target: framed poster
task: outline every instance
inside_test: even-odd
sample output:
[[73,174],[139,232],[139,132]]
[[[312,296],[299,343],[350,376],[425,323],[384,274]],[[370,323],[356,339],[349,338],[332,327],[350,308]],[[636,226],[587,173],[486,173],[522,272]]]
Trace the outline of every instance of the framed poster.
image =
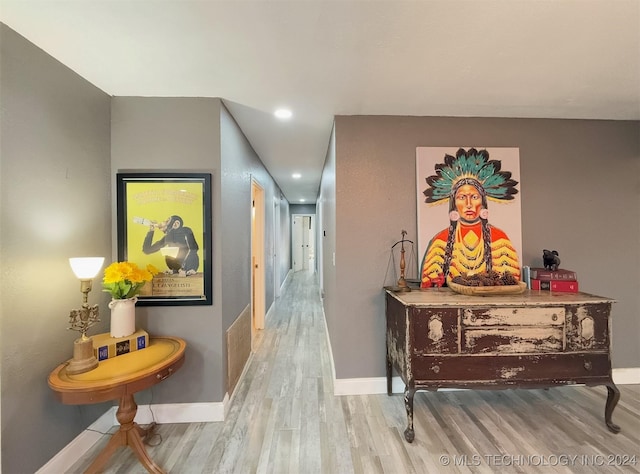
[[522,249],[519,148],[429,147],[417,147],[416,152],[416,173],[418,264],[421,286],[428,287],[429,281],[448,280],[461,274],[472,275],[492,271],[502,273],[509,272],[520,281],[521,267],[520,256]]
[[142,289],[138,297],[138,305],[212,305],[211,200],[211,175],[203,173],[117,173],[117,223],[118,261],[131,261],[143,268],[150,264],[160,271]]

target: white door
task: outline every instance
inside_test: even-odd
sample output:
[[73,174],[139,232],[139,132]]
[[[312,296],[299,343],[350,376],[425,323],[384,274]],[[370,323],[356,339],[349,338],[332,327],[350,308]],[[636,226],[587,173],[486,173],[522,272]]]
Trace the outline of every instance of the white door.
[[314,215],[298,215],[294,214],[292,217],[292,232],[293,268],[294,272],[304,270],[315,270],[315,240],[314,236],[315,228]]

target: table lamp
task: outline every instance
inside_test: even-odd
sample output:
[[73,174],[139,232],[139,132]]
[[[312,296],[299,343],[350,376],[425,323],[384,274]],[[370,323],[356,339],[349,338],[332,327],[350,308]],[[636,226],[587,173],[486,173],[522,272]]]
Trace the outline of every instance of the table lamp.
[[93,342],[91,338],[86,335],[87,330],[99,321],[99,309],[97,304],[89,307],[88,300],[88,294],[92,288],[92,281],[100,270],[104,262],[104,257],[83,257],[79,258],[70,258],[69,263],[74,273],[81,283],[81,291],[83,295],[82,306],[80,309],[71,309],[69,321],[70,325],[68,329],[72,329],[80,332],[81,336],[74,341],[73,358],[69,363],[66,369],[67,374],[79,374],[92,370],[98,366],[98,361],[94,355],[93,350]]

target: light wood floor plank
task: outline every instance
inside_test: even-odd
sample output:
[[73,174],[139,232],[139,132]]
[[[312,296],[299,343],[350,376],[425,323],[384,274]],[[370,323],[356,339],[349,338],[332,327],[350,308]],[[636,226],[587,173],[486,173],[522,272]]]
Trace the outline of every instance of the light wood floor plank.
[[[334,396],[331,364],[322,307],[315,274],[297,271],[288,282],[254,344],[254,352],[242,378],[238,382],[224,422],[158,426],[158,437],[152,439],[148,451],[151,457],[170,473],[187,474],[215,473],[328,474],[518,473],[640,473],[640,385],[620,386],[621,398],[612,418],[623,430],[617,435],[609,432],[604,423],[605,388],[573,386],[547,390],[459,391],[417,392],[414,401],[415,442],[405,442],[406,414],[402,395]],[[109,462],[104,473],[138,474],[146,472],[129,450],[119,449]],[[106,435],[73,465],[68,473],[81,473],[106,444],[110,436]],[[615,456],[636,456],[636,464],[616,465]]]

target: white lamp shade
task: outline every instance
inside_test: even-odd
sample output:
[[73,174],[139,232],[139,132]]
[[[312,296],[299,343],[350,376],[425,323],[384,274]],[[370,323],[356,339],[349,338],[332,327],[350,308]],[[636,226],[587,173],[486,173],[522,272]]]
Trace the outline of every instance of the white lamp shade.
[[69,258],[70,265],[74,273],[78,279],[93,279],[100,270],[104,262],[104,257],[80,257],[78,258]]

